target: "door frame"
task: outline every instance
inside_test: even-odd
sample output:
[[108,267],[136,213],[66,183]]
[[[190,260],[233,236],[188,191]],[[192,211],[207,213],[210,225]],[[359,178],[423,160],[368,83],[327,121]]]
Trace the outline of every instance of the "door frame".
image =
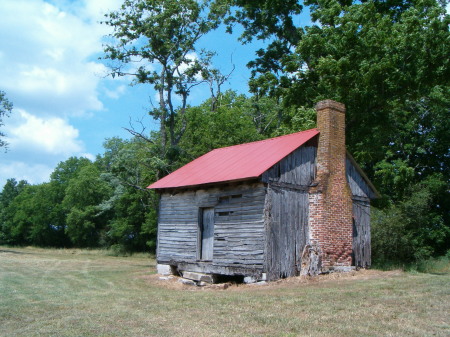
[[[213,214],[213,218],[214,220],[214,213],[215,215],[214,207],[200,207],[199,209],[198,216],[197,237],[197,252],[196,256],[198,261],[212,261],[212,257],[211,259],[204,259],[203,252],[203,246],[204,224],[204,214],[205,210],[212,210]],[[212,224],[213,234],[212,241],[214,244],[214,229],[215,225],[213,220]],[[214,249],[214,245],[212,245],[212,249],[213,250]],[[213,251],[211,251],[211,256],[213,253]]]

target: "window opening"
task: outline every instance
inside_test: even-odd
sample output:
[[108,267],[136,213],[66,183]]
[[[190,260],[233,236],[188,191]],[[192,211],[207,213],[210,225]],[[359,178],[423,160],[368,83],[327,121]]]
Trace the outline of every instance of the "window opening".
[[226,216],[230,215],[234,213],[233,211],[225,211],[223,212],[217,212],[218,216]]

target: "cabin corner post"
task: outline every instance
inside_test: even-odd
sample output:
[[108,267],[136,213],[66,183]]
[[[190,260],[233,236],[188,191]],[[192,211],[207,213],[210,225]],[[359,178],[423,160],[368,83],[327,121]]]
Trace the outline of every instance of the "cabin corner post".
[[347,182],[346,173],[345,118],[345,106],[341,103],[330,100],[320,101],[316,106],[317,114],[317,127],[320,133],[318,142],[316,178],[309,192],[309,217],[308,221],[309,233],[309,245],[318,246],[321,252],[322,271],[333,269],[346,269],[351,267],[352,261],[352,203],[351,192]]

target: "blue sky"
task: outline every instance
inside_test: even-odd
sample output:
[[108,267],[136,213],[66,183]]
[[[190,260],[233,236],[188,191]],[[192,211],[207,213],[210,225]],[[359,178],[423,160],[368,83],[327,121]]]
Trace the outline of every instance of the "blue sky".
[[[1,0],[0,7],[0,88],[15,105],[11,117],[6,119],[2,130],[8,135],[9,149],[6,154],[0,149],[0,189],[8,178],[24,179],[33,184],[48,181],[50,174],[59,162],[73,156],[84,156],[91,159],[103,152],[102,143],[107,138],[117,136],[128,138],[128,133],[121,128],[128,127],[130,120],[144,119],[149,128],[157,129],[158,125],[145,114],[155,94],[148,85],[129,86],[129,79],[105,77],[107,69],[98,58],[102,53],[102,41],[111,28],[98,23],[106,12],[119,8],[122,0],[80,0],[76,1],[60,0]],[[230,88],[243,93],[247,93],[247,83],[250,73],[245,64],[254,57],[255,50],[261,47],[260,43],[243,46],[237,42],[237,37],[225,34],[223,30],[206,37],[198,47],[217,51],[219,55],[215,60],[215,66],[227,74],[232,68],[231,57],[236,68],[225,89]],[[191,96],[190,104],[198,104],[208,97],[208,87],[197,87]]]

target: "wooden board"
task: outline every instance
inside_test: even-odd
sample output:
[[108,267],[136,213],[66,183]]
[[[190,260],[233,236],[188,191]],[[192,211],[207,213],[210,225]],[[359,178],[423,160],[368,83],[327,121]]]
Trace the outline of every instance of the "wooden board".
[[306,147],[301,147],[276,164],[262,175],[262,181],[267,183],[272,182],[286,183],[296,185],[309,186],[314,179],[316,165],[315,161],[317,148],[312,146],[304,146]]
[[301,256],[307,239],[308,223],[308,193],[304,191],[295,190],[273,187],[269,185],[265,211],[265,217],[267,241],[266,246],[266,268],[268,275],[268,280],[275,280],[281,278],[298,275],[301,267]]
[[[263,215],[266,189],[263,183],[251,183],[231,186],[217,187],[206,189],[185,191],[175,194],[163,193],[161,196],[159,218],[157,260],[169,264],[190,263],[200,260],[212,260],[216,267],[238,264],[242,266],[248,265],[251,269],[256,265],[261,269],[264,262],[264,247],[265,243]],[[210,234],[201,235],[204,220],[214,223]],[[211,247],[209,252],[203,251],[202,247]],[[205,241],[207,235],[212,239]],[[208,219],[204,219],[205,211]]]
[[376,197],[375,193],[366,182],[352,162],[348,157],[346,160],[346,170],[347,180],[353,196],[355,196],[368,199],[372,199]]
[[201,260],[213,260],[213,253],[214,231],[214,208],[202,208],[202,217],[201,240]]
[[371,263],[371,243],[370,220],[370,203],[367,201],[353,200],[353,242],[354,266],[364,268],[370,267]]

